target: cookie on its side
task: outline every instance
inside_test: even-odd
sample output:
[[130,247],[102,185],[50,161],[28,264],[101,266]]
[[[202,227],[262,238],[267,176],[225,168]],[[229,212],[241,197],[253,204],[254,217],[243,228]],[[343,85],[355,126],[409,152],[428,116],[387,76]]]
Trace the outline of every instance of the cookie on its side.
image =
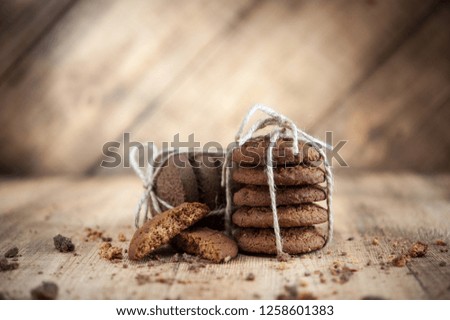
[[[273,172],[275,185],[283,186],[284,185],[311,185],[321,183],[325,181],[325,175],[323,169],[316,167],[307,167],[299,165],[291,167],[282,167],[274,168]],[[267,178],[267,174],[264,167],[249,168],[241,167],[237,167],[233,172],[232,176],[234,181],[239,183],[253,185],[268,185]]]
[[[297,164],[304,163],[310,163],[321,159],[319,152],[309,144],[303,141],[298,141],[299,153],[295,155],[293,149],[293,140],[288,138],[283,139],[281,138],[277,140],[277,141],[273,149],[273,161],[275,165]],[[239,148],[234,149],[232,153],[232,161],[245,166],[259,166],[266,165],[266,151],[270,143],[270,138],[267,134],[266,136],[254,138],[246,142]]]
[[207,228],[201,228],[197,229],[184,231],[177,235],[172,242],[174,245],[187,253],[196,255],[208,260],[218,263],[221,262],[226,262],[238,255],[238,248],[236,242],[221,232]]
[[[313,227],[307,227],[303,228],[282,228],[281,233],[283,244],[283,251],[290,254],[296,254],[307,253],[322,248],[325,243],[325,238]],[[246,252],[252,253],[275,254],[277,253],[275,240],[275,235],[273,229],[260,229],[247,228],[243,229],[239,229],[234,235],[240,249]]]
[[[278,220],[280,227],[297,227],[310,226],[323,223],[328,220],[327,214],[327,210],[318,205],[311,203],[303,204],[295,206],[281,206],[277,208]],[[270,207],[249,207],[245,206],[240,208],[233,214],[232,219],[233,223],[240,227],[269,228],[273,227],[273,214]]]
[[207,205],[194,202],[192,203],[184,203],[172,209],[166,211],[156,216],[152,219],[148,221],[140,228],[136,231],[130,243],[128,254],[130,259],[135,260],[141,259],[162,245],[167,243],[178,234],[182,231],[188,228],[197,222],[209,213],[209,209]]
[[[172,155],[167,158],[162,165],[162,167],[155,179],[155,193],[163,200],[175,207],[185,202],[194,202],[199,201],[199,197],[197,181],[194,169],[190,163],[188,155],[182,153],[180,154]],[[149,199],[149,207],[153,215],[157,214],[151,203],[151,199]],[[159,156],[156,161],[162,162],[162,156]]]
[[[294,205],[325,200],[326,198],[326,193],[325,189],[317,185],[313,186],[293,187],[281,187],[276,189],[276,201],[277,205]],[[257,186],[247,185],[236,192],[233,197],[234,204],[238,206],[249,206],[253,207],[260,206],[271,206],[271,201],[268,186]]]

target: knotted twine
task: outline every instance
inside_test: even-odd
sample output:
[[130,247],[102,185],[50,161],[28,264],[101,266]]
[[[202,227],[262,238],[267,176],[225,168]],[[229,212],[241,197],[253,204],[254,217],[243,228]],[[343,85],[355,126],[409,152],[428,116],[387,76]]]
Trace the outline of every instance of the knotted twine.
[[[160,213],[162,212],[160,205],[163,205],[167,210],[174,207],[159,197],[156,193],[154,185],[155,178],[159,173],[162,167],[162,165],[156,165],[156,158],[161,155],[161,164],[163,164],[175,152],[174,150],[164,153],[165,152],[158,153],[157,147],[152,143],[152,157],[146,167],[142,169],[139,165],[139,161],[137,151],[139,150],[137,147],[133,147],[130,152],[130,165],[143,183],[144,190],[136,208],[134,216],[135,218],[135,227],[139,229],[141,217],[140,217],[142,210],[144,213],[144,221],[149,220],[149,209],[148,205],[149,199],[155,212]],[[150,211],[150,219],[152,215]]]
[[[256,132],[269,126],[274,126],[270,133],[270,141],[266,153],[266,169],[267,179],[271,201],[271,208],[273,215],[273,224],[278,260],[285,260],[289,255],[283,252],[283,246],[278,217],[276,202],[276,190],[273,173],[273,149],[276,143],[279,138],[291,138],[293,141],[293,151],[295,156],[299,153],[298,142],[303,141],[309,143],[317,150],[323,160],[325,172],[326,188],[327,193],[326,198],[328,222],[327,235],[325,242],[325,246],[332,240],[333,224],[332,202],[333,180],[331,166],[323,149],[331,149],[331,146],[311,136],[302,130],[298,129],[294,122],[285,116],[264,105],[258,104],[251,108],[243,120],[235,137],[235,143],[241,148],[245,143],[252,138],[260,138],[264,136],[252,137]],[[230,148],[227,152],[222,170],[222,187],[226,187],[226,197],[225,220],[226,230],[230,235],[232,231],[231,221],[232,203],[232,198],[230,181],[231,175],[231,169],[230,165],[232,152],[234,148]],[[266,118],[259,120],[243,135],[243,131],[252,116],[257,111],[261,111],[269,115]]]

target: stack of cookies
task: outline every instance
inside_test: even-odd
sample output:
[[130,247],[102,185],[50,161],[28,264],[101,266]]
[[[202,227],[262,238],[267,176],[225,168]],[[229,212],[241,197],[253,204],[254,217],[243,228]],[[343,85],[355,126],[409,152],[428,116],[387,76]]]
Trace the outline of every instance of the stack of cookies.
[[[304,142],[299,142],[299,154],[294,154],[292,139],[279,139],[273,149],[273,170],[276,189],[276,201],[278,217],[284,252],[291,254],[297,254],[309,252],[322,248],[325,243],[325,238],[316,226],[325,223],[328,219],[327,210],[314,202],[326,200],[326,189],[321,185],[325,180],[325,172],[317,163],[322,159],[316,149]],[[277,254],[273,222],[273,215],[266,171],[266,153],[270,141],[268,135],[251,139],[242,146],[233,150],[232,158],[234,165],[232,176],[234,183],[240,184],[240,188],[233,194],[233,201],[237,209],[233,214],[232,219],[233,225],[238,227],[234,235],[239,247],[243,251],[252,253]]]

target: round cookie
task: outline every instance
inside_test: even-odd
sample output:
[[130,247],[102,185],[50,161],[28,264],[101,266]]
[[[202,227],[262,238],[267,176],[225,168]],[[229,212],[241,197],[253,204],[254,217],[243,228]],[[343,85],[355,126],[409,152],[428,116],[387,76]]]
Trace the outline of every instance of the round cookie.
[[[328,221],[327,210],[318,205],[310,203],[293,206],[281,206],[277,208],[278,220],[280,227],[297,227],[310,226]],[[270,207],[247,207],[240,207],[233,215],[232,218],[233,223],[240,227],[269,228],[273,227],[273,215]]]
[[135,260],[141,259],[162,245],[167,243],[182,231],[188,228],[197,222],[209,213],[209,208],[204,204],[194,202],[192,203],[185,203],[164,212],[147,221],[144,225],[135,232],[129,246],[128,255],[130,259]]
[[[306,167],[298,165],[291,167],[278,167],[273,169],[275,185],[308,185],[321,183],[325,181],[325,175],[323,170],[318,167]],[[267,174],[264,167],[249,168],[241,167],[237,167],[233,172],[232,176],[234,181],[242,184],[259,185],[267,185]]]
[[215,154],[205,153],[197,153],[191,157],[191,161],[197,181],[199,196],[199,201],[208,205],[211,210],[225,206],[225,195],[224,190],[221,186],[221,172],[224,159],[224,155],[219,153]]
[[[161,165],[162,167],[155,179],[155,192],[160,198],[173,206],[177,206],[185,202],[192,202],[199,201],[199,197],[197,180],[192,165],[191,165],[187,154],[176,154],[168,157]],[[156,214],[151,203],[151,199],[149,199],[149,206],[153,215]],[[161,157],[158,157],[156,161],[161,161]]]
[[[306,227],[304,228],[289,228],[281,229],[281,233],[283,245],[283,252],[290,254],[296,254],[307,253],[322,248],[325,244],[325,238],[313,227]],[[275,240],[275,235],[273,229],[260,229],[247,228],[243,229],[239,229],[234,235],[240,250],[251,253],[275,254],[277,253]]]
[[[279,165],[309,163],[320,160],[321,157],[318,151],[308,143],[303,141],[298,141],[299,153],[295,156],[293,149],[293,140],[288,138],[279,138],[277,141],[273,149],[273,160],[274,166]],[[232,161],[241,165],[242,166],[259,166],[266,165],[266,151],[270,143],[270,138],[267,134],[266,136],[253,138],[245,143],[240,147],[233,150],[232,155]]]
[[[326,190],[319,186],[305,186],[301,187],[280,187],[276,189],[276,202],[277,206],[284,205],[295,205],[299,204],[325,200],[326,198]],[[269,190],[268,186],[256,186],[248,185],[235,192],[233,198],[234,204],[238,206],[242,206],[261,207],[270,206],[271,202]]]
[[197,229],[183,231],[173,239],[172,243],[177,247],[187,253],[196,255],[208,260],[218,263],[221,262],[226,262],[238,255],[238,248],[236,242],[221,232],[207,228],[201,228]]
[[[169,156],[161,165],[159,172],[155,177],[155,194],[174,207],[184,202],[199,202],[207,204],[212,210],[225,206],[225,196],[223,188],[221,186],[221,170],[224,157],[222,153],[185,153]],[[157,214],[153,207],[150,198],[149,203],[150,210],[153,215]],[[161,161],[161,157],[158,157],[156,161]]]

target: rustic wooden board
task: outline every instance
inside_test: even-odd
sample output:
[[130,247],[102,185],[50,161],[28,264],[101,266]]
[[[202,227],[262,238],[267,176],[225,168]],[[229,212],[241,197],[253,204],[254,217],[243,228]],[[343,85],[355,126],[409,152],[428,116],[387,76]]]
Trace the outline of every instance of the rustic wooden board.
[[21,1],[5,0],[0,2],[0,81],[8,70],[13,71],[15,68],[15,64],[19,63],[50,31],[59,21],[75,2],[74,0],[27,0]]
[[166,141],[179,131],[183,137],[194,131],[202,143],[213,139],[226,144],[232,139],[238,123],[250,105],[259,102],[270,104],[294,119],[300,126],[306,128],[318,122],[329,108],[343,99],[416,30],[418,25],[435,11],[437,1],[272,1],[140,1],[83,1],[76,3],[49,33],[21,61],[0,85],[0,141],[9,142],[0,144],[0,167],[4,172],[33,173],[39,174],[69,172],[73,173],[96,172],[101,158],[102,145],[107,141],[119,139],[124,131],[132,131],[134,139]]
[[203,59],[198,55],[216,36],[226,30],[252,3],[248,0],[242,1],[212,2],[203,0],[193,1],[108,1],[84,1],[77,3],[49,33],[0,84],[0,103],[1,107],[0,128],[0,140],[9,142],[0,146],[1,164],[5,171],[52,173],[59,172],[83,172],[100,157],[103,143],[115,138],[129,126],[142,112],[150,107],[170,88],[175,88],[180,80],[177,76]]
[[318,133],[328,130],[333,131],[335,140],[343,139],[351,141],[340,152],[353,168],[364,165],[381,170],[401,170],[407,168],[414,170],[431,171],[439,170],[450,171],[447,151],[450,147],[450,126],[450,61],[448,57],[450,50],[450,35],[448,31],[450,16],[450,3],[446,2],[441,4],[433,15],[425,21],[416,33],[412,36],[363,83],[337,107],[329,112],[312,130]]
[[[281,263],[272,258],[242,255],[229,263],[219,265],[209,264],[197,270],[190,270],[191,264],[184,262],[167,262],[171,256],[162,256],[162,262],[153,261],[154,266],[149,267],[146,262],[124,262],[129,268],[101,259],[98,255],[99,240],[86,242],[84,228],[97,226],[113,238],[113,244],[125,248],[128,244],[117,240],[118,233],[123,232],[129,239],[133,232],[132,211],[140,194],[140,182],[134,177],[105,177],[85,179],[65,178],[51,178],[16,180],[3,179],[0,183],[0,254],[15,244],[20,250],[19,269],[0,273],[0,291],[14,298],[30,298],[29,290],[45,280],[55,281],[60,287],[60,299],[162,299],[166,298],[199,299],[272,299],[283,293],[285,285],[295,285],[301,293],[309,292],[322,299],[359,299],[368,295],[391,299],[450,299],[450,254],[439,250],[447,248],[433,244],[438,238],[450,242],[450,174],[429,176],[410,174],[370,173],[349,174],[341,173],[336,177],[335,212],[336,219],[335,239],[329,248],[312,254],[297,257],[286,263]],[[413,259],[403,268],[388,266],[392,256],[401,251],[394,243],[413,242],[419,240],[429,243],[426,257]],[[336,260],[358,269],[345,284],[334,283],[329,269]],[[79,255],[58,253],[54,248],[52,238],[57,232],[72,237]],[[137,275],[149,276],[150,282],[139,285],[136,279]],[[255,275],[255,281],[244,281],[249,272]],[[375,236],[379,241],[378,245],[371,244]],[[316,272],[323,272],[322,281]],[[444,261],[447,266],[439,266]]]
[[[185,140],[192,131],[200,142],[219,141],[224,147],[233,139],[239,123],[249,108],[256,102],[268,104],[290,117],[302,128],[307,128],[319,121],[328,108],[347,95],[356,83],[361,81],[397,46],[434,7],[434,2],[395,3],[391,2],[377,2],[376,7],[364,2],[296,2],[276,2],[270,1],[261,4],[250,13],[243,22],[207,52],[204,64],[192,71],[188,80],[175,92],[160,102],[149,116],[141,120],[141,124],[132,130],[135,139],[143,141],[171,141],[174,134],[179,133]],[[338,123],[340,118],[332,118]],[[322,138],[325,132],[319,132]]]

